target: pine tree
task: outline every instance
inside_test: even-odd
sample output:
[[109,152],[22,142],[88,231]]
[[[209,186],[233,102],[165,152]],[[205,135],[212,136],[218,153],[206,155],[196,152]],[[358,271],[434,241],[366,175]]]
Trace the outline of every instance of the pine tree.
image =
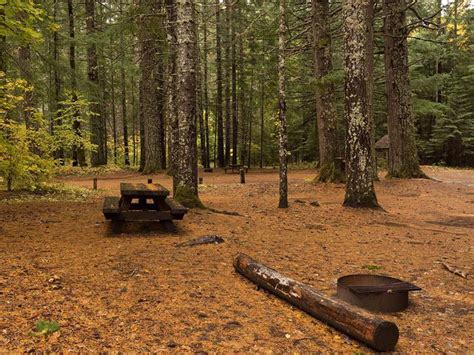
[[346,168],[347,174],[346,191],[344,206],[355,207],[377,207],[378,205],[373,184],[372,131],[370,115],[369,88],[367,58],[373,54],[368,52],[369,44],[369,26],[373,25],[368,19],[369,6],[373,6],[370,0],[345,0],[343,4],[345,67],[345,95],[346,119],[348,123],[346,149]]
[[177,109],[177,118],[179,130],[178,147],[178,159],[176,163],[177,175],[174,198],[187,207],[197,207],[202,206],[198,196],[197,177],[197,151],[196,128],[197,89],[196,74],[197,69],[196,48],[197,44],[196,31],[196,26],[194,14],[195,9],[193,0],[177,0],[177,7],[177,89],[176,93]]

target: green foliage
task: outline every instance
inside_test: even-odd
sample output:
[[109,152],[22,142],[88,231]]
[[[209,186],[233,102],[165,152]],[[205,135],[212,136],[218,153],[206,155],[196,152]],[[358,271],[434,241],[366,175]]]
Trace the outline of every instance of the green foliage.
[[[466,3],[459,2],[458,6],[457,17],[453,17],[454,12],[449,9],[441,20],[445,27],[442,31],[419,30],[415,37],[423,39],[410,41],[411,61],[415,64],[410,67],[412,90],[415,96],[413,101],[418,133],[418,146],[420,155],[423,161],[427,163],[446,164],[451,166],[474,165],[474,91],[473,87],[474,77],[474,49],[473,45],[474,31],[473,21],[474,11],[468,8]],[[457,25],[457,32],[454,34],[455,21]]]
[[74,123],[80,123],[83,128],[90,118],[94,113],[90,110],[91,102],[84,97],[80,93],[72,92],[66,92],[66,98],[60,103],[60,107],[56,113],[54,121],[54,133],[52,139],[53,150],[56,151],[60,149],[71,150],[75,147],[82,147],[83,149],[91,151],[97,148],[90,142],[90,131],[83,129],[77,130],[73,129]]
[[19,42],[26,43],[38,42],[42,40],[42,36],[35,25],[45,19],[45,12],[34,0],[0,0],[0,5],[4,13],[4,15],[0,24],[0,36],[3,36],[13,38]]
[[362,267],[370,271],[374,271],[379,270],[383,268],[382,266],[373,265],[371,264],[367,264],[369,265],[365,265]]
[[29,188],[33,188],[50,176],[53,168],[54,162],[51,156],[51,137],[45,128],[43,117],[37,112],[33,112],[31,126],[29,127],[10,118],[11,114],[24,99],[24,95],[33,89],[23,80],[10,80],[6,79],[1,82],[0,90],[3,94],[0,98],[0,175],[10,192],[16,186],[21,186]]
[[11,203],[34,201],[84,201],[93,196],[98,195],[98,191],[72,185],[67,185],[60,183],[52,183],[44,182],[46,183],[41,183],[32,190],[20,190],[13,192],[15,193],[5,195],[4,201]]
[[35,329],[31,334],[35,336],[41,337],[48,336],[52,334],[60,329],[60,325],[56,322],[55,321],[51,321],[39,320],[35,325]]

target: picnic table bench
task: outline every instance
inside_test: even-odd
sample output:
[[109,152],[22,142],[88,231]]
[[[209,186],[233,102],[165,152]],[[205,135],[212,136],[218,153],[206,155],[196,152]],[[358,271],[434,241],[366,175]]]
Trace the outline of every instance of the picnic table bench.
[[241,164],[228,164],[224,169],[225,173],[227,173],[227,170],[231,170],[232,173],[236,171],[239,172],[241,168],[242,169],[245,169],[246,174],[248,171],[248,167]]
[[105,218],[114,221],[170,221],[174,219],[179,220],[183,219],[188,210],[178,202],[168,197],[169,191],[160,184],[128,183],[121,183],[120,186],[121,197],[113,196],[104,197],[103,211]]

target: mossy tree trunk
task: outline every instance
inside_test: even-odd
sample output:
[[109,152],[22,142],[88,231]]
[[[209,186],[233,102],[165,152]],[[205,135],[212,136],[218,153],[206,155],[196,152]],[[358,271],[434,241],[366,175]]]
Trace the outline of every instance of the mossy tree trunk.
[[279,208],[288,208],[288,176],[287,178],[288,169],[287,165],[288,159],[288,141],[287,130],[286,107],[285,59],[286,53],[286,38],[287,34],[286,19],[286,0],[280,0],[279,5],[279,19],[278,64],[279,103],[279,159],[280,163],[279,186]]
[[166,109],[168,121],[168,145],[169,149],[168,158],[168,174],[173,176],[174,186],[176,186],[175,179],[176,181],[176,169],[178,138],[178,125],[176,109],[176,47],[177,43],[176,22],[176,4],[174,0],[166,0],[166,8],[167,16],[166,29],[168,40],[168,53],[167,76],[166,101]]
[[347,126],[346,145],[346,192],[344,205],[354,207],[378,207],[373,181],[374,173],[372,155],[373,140],[372,135],[372,122],[370,118],[370,89],[371,82],[368,73],[368,57],[374,54],[369,51],[369,27],[373,24],[368,18],[369,6],[373,6],[370,0],[345,0],[342,7],[344,23],[345,76],[345,105]]
[[196,135],[197,103],[197,76],[197,62],[196,53],[197,39],[195,18],[193,14],[195,10],[193,0],[177,0],[177,55],[176,59],[177,63],[176,81],[177,85],[176,98],[176,103],[178,127],[179,136],[178,141],[178,150],[176,166],[175,193],[173,197],[187,207],[197,207],[202,206],[198,196],[197,177],[197,146]]
[[337,124],[337,115],[334,103],[335,97],[335,85],[331,76],[333,68],[332,63],[331,32],[330,23],[329,0],[313,0],[312,3],[314,54],[314,70],[317,81],[316,90],[316,110],[319,144],[320,168],[318,180],[325,182],[340,182],[344,180],[344,173],[335,159],[342,154],[338,149],[339,143]]
[[420,168],[415,139],[415,129],[411,103],[411,94],[408,74],[408,47],[407,42],[408,30],[406,20],[407,0],[383,0],[384,26],[384,49],[385,71],[385,83],[387,102],[387,119],[389,139],[389,150],[388,173],[390,177],[405,178],[416,178],[425,176]]

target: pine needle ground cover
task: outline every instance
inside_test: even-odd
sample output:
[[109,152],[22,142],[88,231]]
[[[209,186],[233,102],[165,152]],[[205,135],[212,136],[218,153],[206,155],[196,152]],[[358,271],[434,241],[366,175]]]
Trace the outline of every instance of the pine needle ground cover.
[[[474,225],[474,176],[472,170],[424,167],[425,173],[439,181],[422,179],[410,181],[382,178],[375,186],[381,203],[387,212],[344,208],[340,205],[344,197],[344,184],[313,184],[315,170],[289,170],[289,210],[275,209],[278,198],[278,172],[270,170],[249,170],[245,185],[238,184],[238,175],[219,172],[203,175],[206,184],[212,188],[200,188],[200,197],[205,206],[218,210],[235,211],[238,215],[215,213],[207,209],[192,209],[172,233],[155,225],[130,224],[120,233],[115,235],[101,213],[102,197],[93,194],[83,201],[25,201],[12,204],[0,203],[0,350],[5,351],[104,351],[247,352],[310,352],[315,351],[370,352],[368,348],[261,290],[233,272],[232,257],[239,252],[247,253],[267,264],[330,295],[335,294],[335,281],[339,276],[355,273],[377,273],[388,274],[418,285],[424,290],[411,296],[412,303],[405,312],[386,316],[388,320],[396,322],[401,331],[397,352],[417,351],[466,353],[473,350],[471,332],[473,279],[460,277],[446,270],[441,263],[472,273],[472,257],[470,250]],[[108,194],[117,194],[120,181],[143,182],[146,177],[126,171],[99,176],[98,187]],[[223,236],[225,243],[183,248],[178,244],[209,234]],[[60,180],[68,186],[91,189],[93,176],[69,176]],[[163,174],[150,176],[169,189],[172,185],[171,178]],[[48,334],[36,336],[31,332]]]

